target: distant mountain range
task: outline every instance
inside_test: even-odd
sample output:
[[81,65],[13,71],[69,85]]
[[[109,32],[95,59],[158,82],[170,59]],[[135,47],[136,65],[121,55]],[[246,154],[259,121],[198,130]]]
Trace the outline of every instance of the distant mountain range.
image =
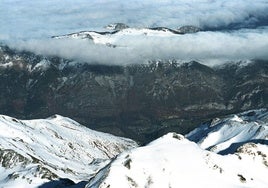
[[69,34],[56,36],[52,36],[52,38],[57,39],[77,39],[90,40],[94,42],[96,44],[103,44],[113,48],[118,47],[122,47],[116,43],[125,36],[166,36],[179,35],[191,33],[195,33],[201,31],[201,29],[197,27],[193,26],[184,26],[177,29],[171,29],[166,27],[162,27],[140,28],[132,28],[122,23],[117,23],[113,24],[110,24],[104,28],[108,29],[112,31],[82,31]]
[[179,62],[175,60],[148,60],[146,64],[124,65],[107,65],[83,63],[57,57],[38,55],[26,51],[20,52],[3,45],[0,49],[0,113],[20,118],[45,118],[54,114],[60,114],[76,120],[89,127],[97,130],[131,138],[142,143],[146,143],[170,131],[174,131],[184,134],[192,130],[200,123],[215,117],[251,109],[268,107],[268,63],[264,60],[257,60],[232,62],[212,67],[201,64],[197,61],[185,62]]

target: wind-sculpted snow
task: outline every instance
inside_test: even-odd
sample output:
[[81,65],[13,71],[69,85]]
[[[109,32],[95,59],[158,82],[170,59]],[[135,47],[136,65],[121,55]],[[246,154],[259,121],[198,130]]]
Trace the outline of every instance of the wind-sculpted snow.
[[268,147],[260,144],[247,144],[239,148],[236,154],[224,156],[202,149],[195,143],[188,140],[181,135],[174,133],[170,133],[143,147],[137,148],[123,153],[117,157],[118,158],[97,174],[96,178],[89,182],[86,188],[116,188],[120,187],[129,188],[146,188],[144,187],[157,188],[184,187],[217,187],[221,188],[254,187],[266,187],[268,183],[267,175],[268,171],[267,157],[268,153]]
[[225,118],[220,119],[218,118],[213,119],[211,122],[203,124],[203,125],[189,133],[186,137],[191,140],[198,143],[201,148],[210,150],[218,153],[225,154],[231,153],[235,152],[238,147],[248,142],[259,143],[268,145],[268,109],[257,110],[249,111],[235,115],[231,115]]
[[109,134],[102,133],[91,130],[68,118],[57,115],[47,119],[31,120],[20,120],[2,115],[0,117],[0,187],[36,187],[48,181],[62,179],[68,179],[76,183],[82,181],[90,179],[100,169],[109,163],[110,159],[125,150],[138,146],[133,140],[113,136]]

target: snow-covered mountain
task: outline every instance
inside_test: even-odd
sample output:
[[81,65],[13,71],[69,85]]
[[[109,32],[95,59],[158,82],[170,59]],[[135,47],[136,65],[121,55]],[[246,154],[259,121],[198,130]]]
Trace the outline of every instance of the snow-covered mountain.
[[184,136],[174,133],[170,133],[152,142],[146,146],[130,150],[122,153],[114,161],[99,172],[96,177],[87,184],[86,188],[115,188],[119,187],[130,188],[134,187],[139,188],[149,187],[154,188],[187,187],[220,187],[224,188],[247,187],[262,188],[267,187],[268,183],[267,175],[268,173],[268,148],[267,143],[268,139],[267,126],[267,122],[268,116],[267,109],[250,111],[222,119],[210,124],[212,126],[205,128],[205,124],[186,136],[192,140],[194,136],[205,141],[210,142],[209,146],[218,143],[233,144],[240,143],[236,150],[232,152],[226,149],[226,154],[229,151],[228,155],[222,155],[214,152],[215,150],[210,151],[206,150],[208,146],[205,147],[201,142],[196,143],[189,140]]
[[51,180],[68,179],[68,181],[77,183],[89,179],[102,168],[109,163],[110,159],[123,151],[138,146],[135,142],[129,139],[113,136],[109,134],[102,133],[91,130],[68,118],[57,115],[47,119],[29,120],[20,120],[2,115],[0,117],[0,187],[37,187],[42,184]]
[[220,119],[216,118],[209,122],[204,124],[191,132],[185,136],[189,139],[199,144],[201,148],[213,151],[217,153],[226,154],[235,152],[237,148],[245,143],[250,142],[268,144],[268,109],[259,109],[261,110],[256,110],[244,112],[236,115],[231,115],[225,118]]
[[209,122],[202,125],[185,136],[174,133],[169,133],[143,147],[137,147],[137,143],[129,139],[98,132],[91,130],[68,118],[56,115],[47,119],[27,120],[19,120],[8,116],[0,115],[0,187],[56,187],[103,188],[134,187],[139,188],[150,187],[154,188],[185,187],[238,187],[257,187],[262,188],[268,185],[267,175],[268,171],[268,109],[247,111],[239,114],[231,115],[220,119],[216,118]]
[[124,40],[125,38],[142,37],[147,37],[151,36],[164,37],[172,35],[174,35],[174,33],[166,29],[166,30],[162,29],[160,30],[144,28],[139,29],[137,28],[128,28],[121,30],[117,30],[109,32],[88,31],[82,31],[65,35],[59,36],[54,36],[51,38],[60,39],[80,39],[89,40],[96,44],[106,45],[110,47],[121,47],[120,45],[120,41]]
[[200,31],[200,29],[194,26],[184,26],[177,29],[172,29],[165,27],[140,28],[131,28],[126,25],[122,23],[117,23],[113,24],[110,24],[104,28],[108,29],[113,31],[101,31],[103,32],[95,31],[82,31],[64,35],[57,36],[53,36],[52,38],[59,39],[84,39],[88,40],[93,41],[94,44],[99,44],[106,45],[110,47],[122,47],[121,42],[122,41],[139,37],[147,38],[150,37],[172,37],[172,36],[190,33],[195,33]]
[[108,166],[99,173],[97,177],[88,184],[86,188],[117,188],[119,187],[130,188],[134,187],[139,188],[149,187],[154,188],[187,187],[220,187],[224,188],[239,187],[266,187],[268,183],[267,175],[268,171],[267,157],[268,153],[268,147],[260,144],[247,144],[243,146],[233,155],[222,156],[206,150],[201,149],[196,143],[192,142],[180,135],[173,133],[169,133],[146,146],[129,151],[122,154]]

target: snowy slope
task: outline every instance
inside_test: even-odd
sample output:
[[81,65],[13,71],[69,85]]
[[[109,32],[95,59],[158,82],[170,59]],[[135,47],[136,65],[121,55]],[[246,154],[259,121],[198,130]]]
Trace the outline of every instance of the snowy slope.
[[260,144],[248,144],[241,146],[235,154],[223,156],[200,148],[196,143],[192,142],[180,135],[173,133],[169,133],[146,146],[138,148],[125,152],[117,157],[117,159],[104,169],[92,180],[88,183],[87,188],[116,188],[120,187],[125,188],[143,188],[147,187],[154,188],[201,187],[220,187],[224,188],[241,187],[257,187],[262,188],[267,187],[268,183],[267,173],[268,175],[268,147]]
[[218,153],[225,154],[232,153],[241,145],[247,142],[261,143],[268,144],[268,109],[261,109],[259,110],[254,110],[235,115],[231,115],[227,117],[222,119],[216,118],[210,122],[204,124],[198,128],[189,133],[186,137],[191,140],[199,144],[201,148],[210,150]]
[[110,159],[125,150],[138,146],[133,140],[113,136],[108,134],[97,132],[89,129],[68,118],[56,115],[48,119],[32,120],[18,120],[11,117],[0,115],[0,187],[36,187],[45,182],[61,178],[66,178],[76,182],[87,180],[93,176],[100,169],[109,163]]

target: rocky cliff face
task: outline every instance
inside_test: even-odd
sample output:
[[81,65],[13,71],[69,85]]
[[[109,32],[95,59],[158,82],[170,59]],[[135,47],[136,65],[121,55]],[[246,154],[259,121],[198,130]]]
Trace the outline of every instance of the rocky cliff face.
[[177,131],[183,134],[193,129],[195,125],[216,116],[254,108],[268,107],[268,62],[257,60],[251,63],[233,63],[214,68],[208,67],[197,62],[190,62],[182,64],[172,61],[167,62],[153,61],[145,65],[114,66],[79,63],[55,57],[47,57],[35,55],[27,52],[17,52],[2,46],[0,52],[0,113],[22,118],[43,118],[56,113],[70,117],[92,128],[122,136],[133,138],[141,142],[146,142],[163,134],[170,131]]

